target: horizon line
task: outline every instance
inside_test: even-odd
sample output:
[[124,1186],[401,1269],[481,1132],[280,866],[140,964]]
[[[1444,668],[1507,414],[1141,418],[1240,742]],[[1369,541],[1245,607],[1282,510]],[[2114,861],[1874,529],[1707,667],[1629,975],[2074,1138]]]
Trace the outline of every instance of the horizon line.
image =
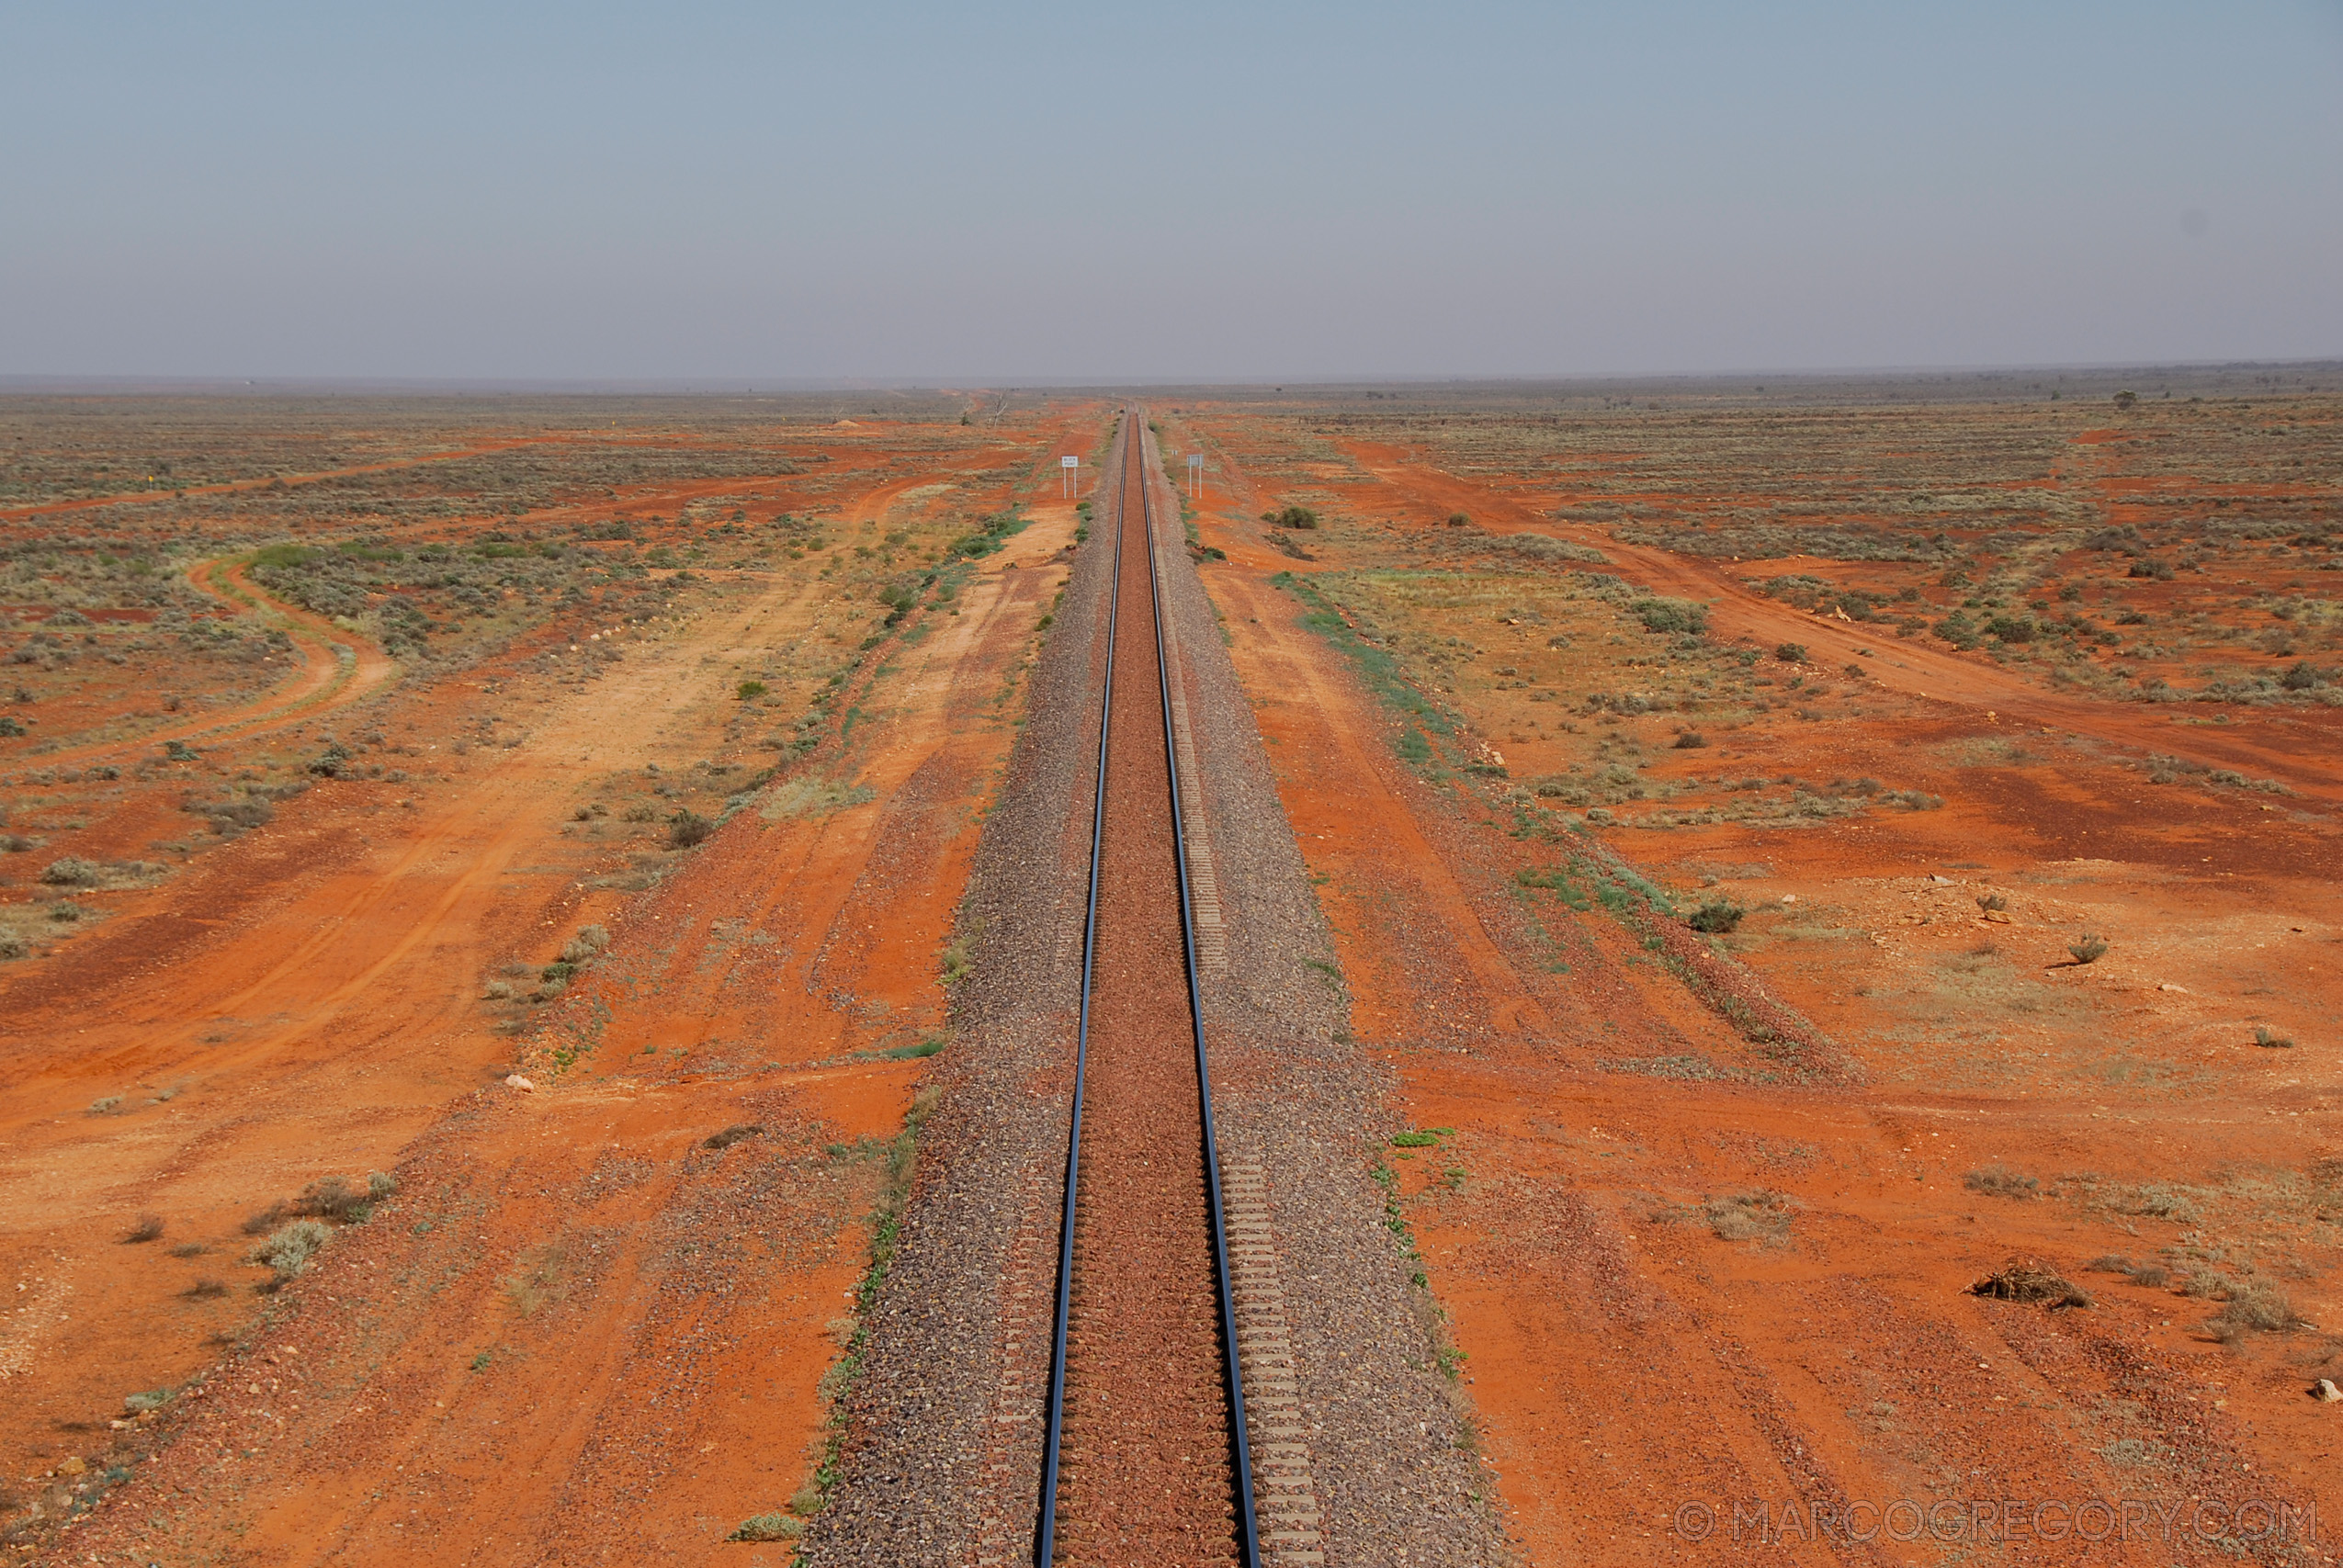
[[1737,383],[1758,379],[1788,383],[1941,379],[2000,380],[2024,377],[2281,372],[2343,374],[2343,357],[2315,356],[2286,359],[2227,359],[1978,365],[1856,366],[1813,368],[1748,367],[1694,371],[1359,374],[1205,378],[1031,376],[986,379],[973,377],[775,377],[610,376],[606,377],[286,375],[273,376],[38,373],[0,375],[0,395],[119,395],[146,391],[232,393],[285,391],[408,395],[548,395],[789,396],[828,393],[937,393],[948,395],[1030,391],[1158,391],[1226,389],[1413,389]]

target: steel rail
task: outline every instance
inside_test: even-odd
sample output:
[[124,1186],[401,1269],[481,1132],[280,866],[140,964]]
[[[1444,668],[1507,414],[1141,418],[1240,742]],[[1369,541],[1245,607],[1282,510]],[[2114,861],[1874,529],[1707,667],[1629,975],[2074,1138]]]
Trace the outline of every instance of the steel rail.
[[[1061,1454],[1066,1366],[1087,1052],[1097,930],[1102,850],[1108,773],[1108,744],[1112,715],[1122,556],[1126,531],[1122,497],[1117,495],[1115,563],[1112,571],[1091,844],[1071,1121],[1065,1175],[1051,1367],[1034,1562],[1036,1568],[1048,1568],[1054,1551],[1057,1490]],[[1124,417],[1125,468],[1126,473],[1135,419],[1126,408]]]
[[1171,674],[1164,643],[1162,592],[1155,547],[1154,513],[1142,460],[1140,480],[1152,604],[1155,613],[1157,661],[1180,898],[1183,958],[1189,998],[1201,1112],[1202,1151],[1207,1183],[1211,1235],[1218,1290],[1229,1413],[1231,1457],[1242,1568],[1260,1568],[1261,1558],[1255,1513],[1233,1291],[1228,1261],[1200,983],[1171,694]]
[[[1128,409],[1124,415],[1123,481],[1125,490],[1136,461],[1141,501],[1142,544],[1147,552],[1183,936],[1183,964],[1189,998],[1201,1113],[1201,1132],[1230,1417],[1230,1450],[1241,1568],[1262,1568],[1215,1130],[1171,697],[1171,677],[1162,631],[1161,583],[1154,551],[1154,510],[1148,484],[1139,410]],[[1036,1568],[1050,1568],[1056,1541],[1057,1489],[1060,1467],[1075,1221],[1095,948],[1121,571],[1128,533],[1124,496],[1118,495],[1114,578],[1110,589],[1106,664],[1100,726],[1071,1122],[1068,1148],[1050,1379],[1034,1561]]]

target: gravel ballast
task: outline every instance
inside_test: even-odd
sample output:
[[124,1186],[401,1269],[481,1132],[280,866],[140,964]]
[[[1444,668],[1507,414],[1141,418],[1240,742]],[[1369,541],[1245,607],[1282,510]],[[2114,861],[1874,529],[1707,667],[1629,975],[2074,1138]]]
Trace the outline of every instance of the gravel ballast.
[[[1241,1170],[1247,1233],[1236,1268],[1245,1364],[1264,1395],[1251,1415],[1266,1559],[1301,1563],[1482,1564],[1507,1559],[1453,1382],[1438,1370],[1437,1314],[1387,1216],[1373,1173],[1389,1133],[1383,1074],[1349,1043],[1334,953],[1203,583],[1179,536],[1179,502],[1150,446],[1147,457],[1159,503],[1159,566],[1189,752],[1181,759],[1188,819],[1201,828],[1224,941],[1201,978],[1224,1171]],[[943,1091],[924,1124],[894,1262],[866,1323],[867,1336],[843,1411],[846,1433],[829,1504],[806,1530],[809,1562],[1024,1563],[1031,1560],[1066,1142],[1112,535],[1111,498],[1103,495],[1092,543],[1076,550],[1063,603],[1034,672],[1025,727],[982,840],[958,928],[971,967],[954,989],[955,1040],[931,1080]],[[1116,472],[1121,441],[1146,431],[1127,419],[1101,471]]]

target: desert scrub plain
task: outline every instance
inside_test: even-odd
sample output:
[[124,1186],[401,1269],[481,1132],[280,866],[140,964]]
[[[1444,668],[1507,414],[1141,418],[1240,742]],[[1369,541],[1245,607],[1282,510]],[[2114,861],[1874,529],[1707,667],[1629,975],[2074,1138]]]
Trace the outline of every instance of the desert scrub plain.
[[[1191,391],[1158,398],[1167,453],[1206,457],[1194,535],[1341,951],[1355,1028],[1396,1072],[1395,1117],[1434,1134],[1389,1156],[1432,1290],[1446,1307],[1511,1523],[1534,1559],[1669,1560],[1703,1551],[1672,1528],[1683,1504],[1975,1498],[2259,1497],[2334,1510],[2335,1412],[2307,1392],[2343,1365],[2343,1154],[2337,1129],[2338,818],[2343,798],[2343,375],[2317,368],[1851,382]],[[2237,1535],[2172,1555],[2285,1552]]]
[[[818,1464],[842,1292],[863,1272],[918,1067],[945,1031],[936,966],[981,802],[1014,728],[1022,674],[1079,518],[1056,494],[1058,454],[1089,455],[1104,424],[1094,403],[890,393],[855,400],[17,398],[1,401],[0,948],[0,1535],[29,1556],[119,1527],[171,1558],[351,1539],[401,1560],[424,1511],[440,1543],[480,1539],[460,1501],[482,1442],[526,1423],[571,1480],[538,1514],[497,1505],[499,1540],[626,1504],[610,1551],[660,1553],[785,1502]],[[679,1426],[662,1403],[703,1384],[727,1394]],[[164,1502],[127,1514],[106,1501],[141,1473]]]
[[[1495,1511],[1527,1561],[1737,1557],[1726,1530],[1686,1540],[1684,1507],[1768,1506],[1778,1555],[1826,1510],[2012,1498],[2312,1506],[2343,1517],[2334,1482],[2337,1247],[2343,1170],[2334,1123],[2338,375],[2318,367],[2000,378],[1180,391],[1149,398],[1170,471],[1202,452],[1206,490],[1182,516],[1332,933],[1351,1033],[1388,1072],[1387,1144],[1358,1154],[1388,1206],[1370,1218],[1420,1277]],[[953,914],[1087,514],[1057,496],[1057,457],[1099,454],[1109,401],[933,396],[884,400],[28,403],[8,410],[17,572],[11,648],[34,648],[6,756],[8,907],[0,1256],[21,1287],[0,1329],[11,1544],[142,1561],[494,1558],[782,1562],[836,1481],[841,1408],[886,1276],[930,1059],[954,1048],[947,987],[970,951]],[[2116,1562],[2315,1561],[2332,1550],[2239,1530],[2095,1547]],[[1915,1561],[1975,1557],[1975,1537],[1918,1542]]]

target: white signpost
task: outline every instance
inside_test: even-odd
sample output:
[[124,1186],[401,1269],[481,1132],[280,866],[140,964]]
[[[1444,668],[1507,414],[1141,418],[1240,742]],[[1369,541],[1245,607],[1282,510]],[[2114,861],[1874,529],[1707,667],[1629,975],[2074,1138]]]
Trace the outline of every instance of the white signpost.
[[1201,499],[1205,457],[1201,453],[1190,453],[1186,459],[1191,483],[1191,499]]
[[1078,472],[1081,461],[1078,456],[1067,455],[1060,457],[1063,495],[1068,498],[1073,497],[1079,488]]

